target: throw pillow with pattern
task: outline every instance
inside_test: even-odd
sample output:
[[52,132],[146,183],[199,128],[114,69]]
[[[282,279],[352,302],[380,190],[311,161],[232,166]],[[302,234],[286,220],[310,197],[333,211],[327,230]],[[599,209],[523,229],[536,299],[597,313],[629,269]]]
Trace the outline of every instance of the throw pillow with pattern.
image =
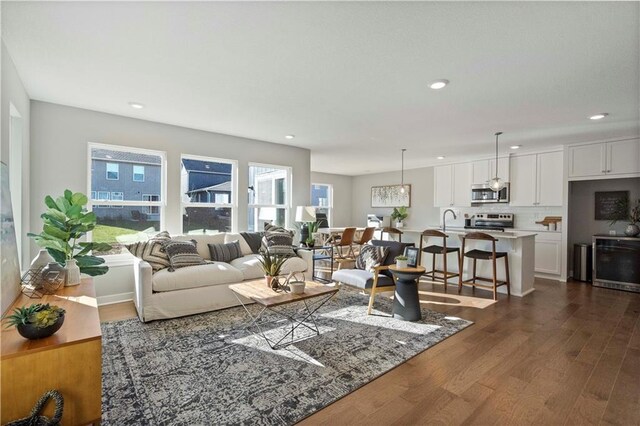
[[230,243],[218,244],[208,244],[211,260],[214,261],[224,262],[228,263],[237,258],[242,257],[242,254],[240,246],[239,241],[234,241]]
[[287,232],[269,232],[262,238],[262,250],[274,255],[282,255],[290,257],[296,256],[295,252],[293,249],[293,238],[291,234]]
[[169,258],[170,264],[169,271],[172,272],[176,269],[188,266],[201,265],[207,263],[198,253],[197,248],[197,242],[194,240],[187,241],[173,240],[169,240],[162,245]]
[[287,233],[291,235],[292,238],[295,234],[295,231],[285,229],[285,228],[280,226],[274,225],[270,223],[265,223],[264,226],[264,231],[267,233],[275,232],[278,233]]
[[359,255],[356,258],[355,265],[356,269],[366,270],[372,272],[375,267],[381,265],[384,261],[387,256],[388,252],[388,248],[384,247],[369,245],[364,245],[361,250]]
[[162,269],[169,267],[170,263],[168,255],[163,251],[163,243],[171,239],[167,230],[159,233],[149,240],[128,245],[125,246],[133,255],[149,263],[154,273]]

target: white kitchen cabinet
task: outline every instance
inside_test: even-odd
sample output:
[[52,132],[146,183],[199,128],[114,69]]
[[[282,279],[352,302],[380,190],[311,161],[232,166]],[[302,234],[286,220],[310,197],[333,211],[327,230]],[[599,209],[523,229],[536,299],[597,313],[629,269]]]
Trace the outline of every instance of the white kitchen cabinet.
[[439,207],[448,207],[457,206],[459,207],[470,206],[471,198],[471,163],[461,163],[459,164],[440,166],[434,167],[434,206]]
[[[495,177],[496,170],[495,167],[495,159],[489,160],[482,160],[471,162],[472,176],[472,184],[485,184]],[[498,175],[503,181],[510,182],[510,170],[509,157],[498,157]]]
[[592,177],[616,177],[620,175],[635,175],[640,174],[640,139],[627,140],[571,146],[568,148],[569,162],[569,179]]
[[544,274],[557,275],[561,274],[561,233],[541,232],[535,236],[535,272]]
[[546,153],[517,156],[511,157],[511,167],[510,206],[562,206],[563,171],[562,152],[558,151]]

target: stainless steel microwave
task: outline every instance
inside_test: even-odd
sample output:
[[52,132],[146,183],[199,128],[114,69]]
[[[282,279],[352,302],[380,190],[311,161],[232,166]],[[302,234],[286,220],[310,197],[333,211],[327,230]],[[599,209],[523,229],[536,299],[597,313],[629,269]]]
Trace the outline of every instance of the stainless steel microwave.
[[505,183],[505,187],[499,191],[493,191],[488,184],[473,184],[471,188],[471,205],[478,205],[488,203],[509,203],[510,193],[510,187],[509,183]]

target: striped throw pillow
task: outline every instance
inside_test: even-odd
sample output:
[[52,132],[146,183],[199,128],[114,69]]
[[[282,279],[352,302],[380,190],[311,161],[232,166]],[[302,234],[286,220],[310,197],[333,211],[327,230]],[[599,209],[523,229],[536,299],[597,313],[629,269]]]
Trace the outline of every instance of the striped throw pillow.
[[163,243],[170,240],[170,236],[167,230],[159,233],[149,240],[128,245],[126,247],[133,255],[149,263],[154,273],[162,269],[169,267],[170,263],[168,255],[163,251]]
[[228,263],[237,258],[242,257],[242,254],[240,246],[239,241],[234,241],[230,243],[218,244],[208,244],[209,249],[212,262],[213,261],[217,261],[224,262]]
[[198,253],[197,248],[197,242],[193,240],[188,241],[170,240],[163,244],[163,248],[169,257],[170,265],[169,271],[174,271],[175,269],[189,266],[200,265],[207,263]]

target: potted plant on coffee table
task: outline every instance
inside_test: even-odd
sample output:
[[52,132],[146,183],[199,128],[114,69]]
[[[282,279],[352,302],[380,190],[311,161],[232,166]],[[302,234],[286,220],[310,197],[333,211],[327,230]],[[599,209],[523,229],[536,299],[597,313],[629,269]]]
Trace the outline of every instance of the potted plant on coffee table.
[[282,268],[288,257],[284,255],[278,254],[272,254],[266,251],[261,254],[263,255],[257,260],[259,261],[264,273],[266,283],[269,288],[276,289],[279,285],[278,281],[275,277],[280,275]]
[[[51,196],[46,196],[44,202],[48,209],[40,216],[43,220],[43,231],[39,234],[28,233],[28,236],[34,239],[39,246],[46,249],[56,262],[66,267],[68,276],[67,285],[79,284],[79,274],[84,273],[91,276],[95,276],[105,274],[109,268],[103,264],[105,259],[88,254],[94,250],[101,251],[107,251],[111,249],[111,245],[106,243],[86,242],[80,242],[81,238],[94,229],[97,223],[97,218],[94,212],[87,212],[85,207],[88,202],[86,195],[79,193],[73,193],[67,189],[63,195],[54,200]],[[72,274],[73,270],[77,272]]]

